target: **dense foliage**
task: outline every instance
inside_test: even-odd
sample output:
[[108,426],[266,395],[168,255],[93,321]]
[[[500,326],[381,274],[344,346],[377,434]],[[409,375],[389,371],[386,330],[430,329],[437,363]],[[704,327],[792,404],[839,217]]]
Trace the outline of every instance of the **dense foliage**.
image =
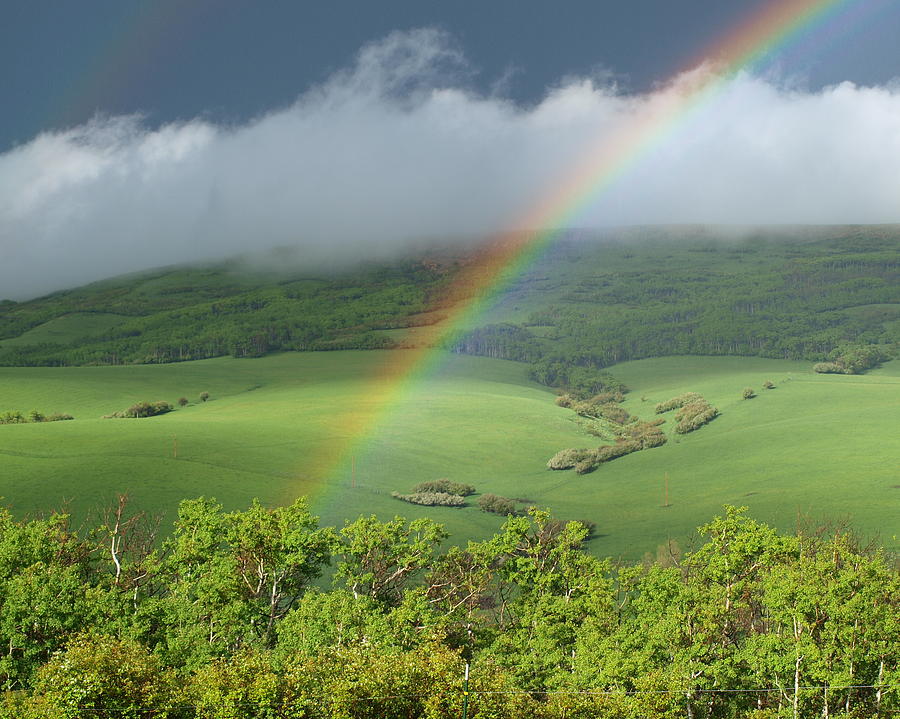
[[[469,717],[592,717],[888,717],[900,709],[900,576],[881,551],[861,546],[845,529],[781,535],[733,508],[700,529],[704,544],[684,556],[670,546],[657,562],[618,568],[581,551],[590,528],[579,522],[560,523],[538,509],[509,519],[491,539],[441,549],[447,534],[431,520],[361,518],[339,530],[319,527],[301,500],[288,507],[225,512],[213,500],[184,501],[173,534],[160,547],[151,522],[129,514],[123,501],[89,533],[74,533],[63,515],[20,522],[0,513],[0,677],[7,692],[0,703],[1,717],[342,717],[441,717],[461,715],[463,662],[472,664]],[[311,583],[334,563],[334,589],[325,592]]]

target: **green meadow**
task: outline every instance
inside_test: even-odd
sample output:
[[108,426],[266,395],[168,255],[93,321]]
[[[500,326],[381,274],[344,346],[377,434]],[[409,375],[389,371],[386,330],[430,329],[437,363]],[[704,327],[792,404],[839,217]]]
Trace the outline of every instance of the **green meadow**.
[[[391,491],[408,492],[416,482],[444,477],[552,509],[559,518],[595,521],[598,535],[589,545],[594,554],[636,559],[672,538],[687,547],[694,528],[718,512],[725,503],[750,506],[754,518],[791,530],[797,521],[848,521],[865,535],[878,535],[888,548],[900,549],[900,479],[896,459],[900,454],[900,360],[860,376],[816,375],[809,362],[731,357],[671,357],[622,363],[610,370],[631,388],[624,408],[648,420],[656,403],[687,391],[699,391],[722,412],[711,424],[687,436],[671,434],[668,445],[619,458],[586,475],[546,470],[545,463],[558,449],[599,445],[568,410],[555,406],[552,391],[527,379],[527,364],[450,354],[442,355],[429,375],[394,392],[382,412],[377,371],[401,356],[397,350],[284,353],[253,359],[222,358],[162,365],[46,368],[0,367],[0,410],[70,412],[75,421],[0,426],[0,494],[18,516],[65,506],[79,522],[127,491],[135,508],[161,514],[166,525],[183,497],[214,496],[229,508],[245,507],[254,496],[272,505],[306,494],[324,523],[340,524],[361,514],[431,516],[446,524],[455,541],[493,534],[503,520],[476,508],[423,508],[391,499]],[[169,414],[147,419],[102,419],[141,400],[174,402],[184,395],[191,403]],[[750,385],[757,397],[744,401],[740,391]],[[663,507],[667,474],[670,506]],[[209,402],[198,401],[203,391],[211,393]],[[767,379],[776,389],[761,389]]]

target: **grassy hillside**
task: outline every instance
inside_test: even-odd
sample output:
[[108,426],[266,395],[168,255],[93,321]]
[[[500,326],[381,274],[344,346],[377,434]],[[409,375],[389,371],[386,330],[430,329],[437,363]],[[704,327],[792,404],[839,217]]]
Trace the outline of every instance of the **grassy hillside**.
[[[389,498],[391,490],[406,492],[419,481],[444,477],[476,485],[479,491],[524,498],[553,509],[560,517],[593,520],[601,536],[591,543],[594,553],[636,558],[672,537],[682,541],[726,502],[751,506],[754,516],[787,529],[793,527],[798,511],[820,518],[848,518],[864,532],[880,532],[888,545],[897,548],[900,491],[892,457],[900,456],[896,419],[900,403],[900,361],[861,376],[815,376],[808,363],[750,358],[673,357],[620,364],[614,372],[633,389],[624,406],[637,416],[652,417],[654,403],[689,390],[701,392],[723,412],[713,423],[690,435],[672,437],[667,445],[620,458],[585,476],[545,470],[545,461],[560,448],[598,444],[574,419],[574,413],[554,405],[552,392],[527,380],[525,364],[448,354],[436,374],[408,391],[354,450],[355,483],[348,464],[326,484],[321,477],[348,448],[355,429],[347,409],[366,405],[378,363],[392,359],[390,352],[285,353],[253,360],[218,359],[165,365],[67,368],[0,368],[1,409],[71,412],[76,421],[0,426],[0,493],[18,514],[43,511],[66,500],[79,517],[126,490],[138,506],[170,515],[180,498],[214,494],[229,507],[244,507],[254,495],[269,503],[283,503],[302,493],[315,497],[314,508],[328,524],[373,511],[384,517],[430,515],[445,523],[456,538],[493,533],[502,520],[473,508],[421,508]],[[139,400],[175,400],[182,395],[192,404],[162,417],[132,420],[99,418]],[[662,508],[664,474],[669,473],[671,506]],[[755,400],[740,399],[744,386],[758,388]],[[201,391],[211,392],[209,403],[197,401]],[[772,390],[760,389],[766,379],[778,385]]]

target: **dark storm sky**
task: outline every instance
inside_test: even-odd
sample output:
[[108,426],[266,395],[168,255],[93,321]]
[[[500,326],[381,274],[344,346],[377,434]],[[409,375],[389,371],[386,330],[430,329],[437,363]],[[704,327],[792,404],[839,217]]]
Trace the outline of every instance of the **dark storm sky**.
[[[5,1],[0,28],[0,152],[29,140],[40,131],[78,125],[96,114],[142,113],[151,124],[200,116],[212,121],[237,122],[290,103],[302,92],[348,64],[361,46],[394,31],[427,26],[447,31],[470,63],[471,72],[464,82],[483,93],[495,92],[523,103],[539,101],[547,88],[567,76],[609,72],[623,89],[642,92],[696,58],[697,52],[763,4],[757,0],[562,0],[411,0],[307,2],[292,0],[81,0],[72,3],[53,0]],[[900,75],[900,53],[897,49],[900,12],[880,11],[865,32],[852,33],[820,55],[790,69],[811,90],[846,80],[861,84],[880,84]]]

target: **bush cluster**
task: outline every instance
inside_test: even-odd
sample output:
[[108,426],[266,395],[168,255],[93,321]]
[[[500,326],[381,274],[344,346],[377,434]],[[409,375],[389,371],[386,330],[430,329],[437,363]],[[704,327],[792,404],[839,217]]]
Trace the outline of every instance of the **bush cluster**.
[[858,374],[877,366],[890,357],[883,349],[876,345],[842,344],[827,355],[829,361],[817,363],[813,366],[813,370],[818,373],[853,374]]
[[396,492],[392,492],[391,496],[396,499],[414,504],[426,506],[437,506],[460,507],[467,506],[464,497],[460,495],[443,492],[416,492],[409,494],[401,494]]
[[592,419],[603,419],[621,425],[627,424],[635,419],[632,415],[618,405],[625,400],[621,391],[616,390],[602,392],[594,395],[587,399],[582,399],[567,393],[556,398],[556,405],[571,409],[580,416]]
[[49,422],[69,420],[74,420],[73,416],[67,413],[53,413],[46,415],[37,410],[32,410],[26,417],[21,411],[7,411],[0,414],[0,425],[12,424],[33,423]]
[[574,468],[580,462],[590,457],[593,451],[589,449],[579,449],[571,448],[562,450],[554,455],[547,463],[547,467],[552,470],[562,470]]
[[143,401],[135,404],[124,410],[109,415],[105,415],[104,418],[143,418],[161,415],[173,411],[173,407],[171,403],[164,401],[159,401],[151,402]]
[[[664,420],[658,419],[651,422],[635,421],[622,429],[614,445],[604,445],[592,450],[582,450],[583,454],[575,455],[580,450],[565,450],[557,454],[548,463],[548,467],[552,463],[563,464],[574,461],[573,465],[577,474],[584,474],[594,471],[599,465],[625,455],[642,450],[660,446],[666,443],[667,439],[660,426]],[[569,468],[560,466],[550,468]]]
[[630,425],[623,428],[617,440],[618,442],[629,441],[638,443],[640,449],[645,449],[660,446],[666,442],[666,437],[660,426],[665,422],[662,418],[651,421],[637,421]]
[[695,392],[688,392],[660,403],[655,406],[655,413],[658,414],[664,413],[674,409],[680,408],[686,405],[703,399],[701,395]]
[[718,409],[710,405],[704,398],[684,406],[677,412],[675,416],[677,423],[674,429],[677,434],[685,434],[696,430],[713,420],[719,413]]
[[474,494],[477,490],[474,486],[462,483],[453,482],[447,479],[443,478],[441,479],[428,481],[420,483],[413,488],[413,493],[444,493],[452,495],[457,495],[462,497]]
[[478,498],[478,505],[481,510],[485,512],[492,513],[504,516],[522,514],[516,505],[516,501],[513,499],[497,495],[491,493],[487,493]]

